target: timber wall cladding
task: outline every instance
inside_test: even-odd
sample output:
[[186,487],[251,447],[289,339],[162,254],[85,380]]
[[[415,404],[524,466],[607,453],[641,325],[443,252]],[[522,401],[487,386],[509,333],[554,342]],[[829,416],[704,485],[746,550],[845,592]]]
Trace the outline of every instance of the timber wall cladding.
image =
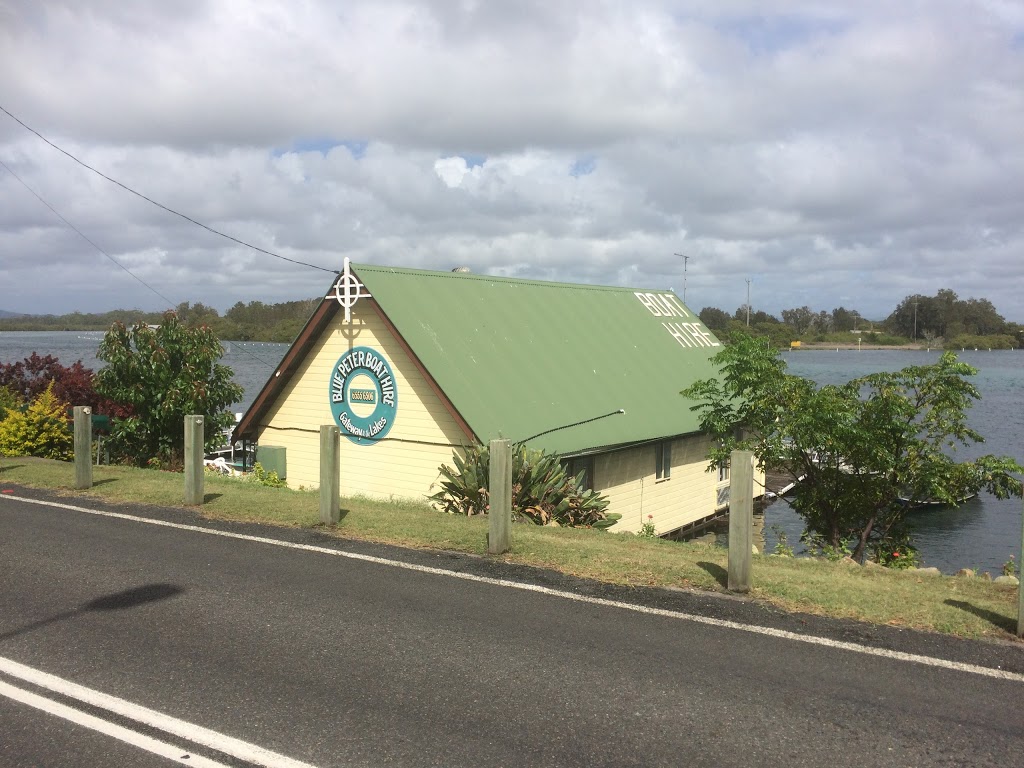
[[442,463],[451,464],[453,446],[463,446],[467,438],[410,358],[373,310],[361,302],[350,325],[345,325],[341,313],[328,325],[306,355],[292,379],[276,399],[264,422],[270,428],[260,428],[259,439],[262,444],[286,446],[289,487],[316,488],[319,483],[319,438],[319,425],[333,423],[329,399],[329,384],[333,369],[340,356],[354,347],[365,346],[380,351],[392,367],[397,391],[397,409],[393,426],[386,440],[370,445],[357,445],[341,434],[341,495],[363,495],[378,499],[399,498],[424,499],[439,476],[438,468]]
[[598,490],[610,498],[610,512],[622,514],[622,519],[610,530],[637,532],[650,514],[659,533],[667,532],[707,516],[713,511],[718,482],[716,473],[707,472],[710,439],[701,435],[671,440],[672,461],[671,478],[657,481],[655,473],[656,444],[596,456],[595,462],[595,479]]

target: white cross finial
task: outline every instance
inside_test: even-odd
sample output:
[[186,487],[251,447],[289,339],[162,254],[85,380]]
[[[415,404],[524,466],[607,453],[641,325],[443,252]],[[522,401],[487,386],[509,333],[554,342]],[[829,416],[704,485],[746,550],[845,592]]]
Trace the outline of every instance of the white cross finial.
[[351,271],[349,258],[345,256],[343,271],[334,287],[334,297],[345,310],[345,324],[351,323],[351,309],[360,298],[368,298],[372,295],[365,291],[365,287]]

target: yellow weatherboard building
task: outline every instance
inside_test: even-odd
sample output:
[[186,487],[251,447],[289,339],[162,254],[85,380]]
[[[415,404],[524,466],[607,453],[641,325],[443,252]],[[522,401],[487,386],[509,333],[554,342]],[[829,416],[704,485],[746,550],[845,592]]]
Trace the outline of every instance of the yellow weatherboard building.
[[452,452],[500,437],[560,455],[574,474],[584,471],[587,484],[610,498],[610,510],[623,516],[611,530],[637,531],[650,518],[662,535],[713,517],[728,504],[728,472],[707,472],[709,438],[698,432],[697,416],[679,390],[717,373],[710,360],[721,343],[672,292],[531,281],[469,274],[347,264],[344,270],[237,426],[234,436],[284,454],[288,485],[314,487],[319,483],[319,426],[336,423],[342,434],[340,485],[343,495],[423,499],[435,490],[441,463],[451,463]]

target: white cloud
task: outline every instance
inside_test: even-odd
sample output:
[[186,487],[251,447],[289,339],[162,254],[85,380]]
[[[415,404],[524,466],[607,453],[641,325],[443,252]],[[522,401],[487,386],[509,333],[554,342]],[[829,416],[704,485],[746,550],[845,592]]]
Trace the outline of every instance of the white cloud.
[[[755,306],[772,311],[805,304],[828,310],[841,304],[881,318],[907,294],[951,287],[962,295],[988,296],[1009,319],[1024,320],[1015,287],[1024,269],[1024,204],[1018,190],[1024,173],[1024,16],[1015,2],[768,1],[636,2],[278,2],[8,2],[0,4],[1,105],[85,161],[178,211],[283,256],[337,270],[342,259],[445,269],[465,263],[478,272],[682,289],[680,252],[688,253],[688,301],[731,310],[743,302],[749,277]],[[200,301],[225,309],[239,300],[279,301],[321,294],[331,277],[245,249],[160,210],[91,174],[0,114],[0,159],[99,246],[173,301]],[[62,224],[8,173],[0,168],[0,282],[26,287],[0,301],[8,311],[56,311],[164,304]]]

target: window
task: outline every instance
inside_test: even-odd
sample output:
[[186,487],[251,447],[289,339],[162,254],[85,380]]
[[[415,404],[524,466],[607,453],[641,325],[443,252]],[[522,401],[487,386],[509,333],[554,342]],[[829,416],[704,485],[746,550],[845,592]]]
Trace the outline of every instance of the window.
[[569,458],[565,463],[567,474],[573,477],[578,477],[582,471],[583,474],[580,484],[581,490],[593,490],[594,484],[594,460],[592,456]]
[[670,478],[672,461],[671,454],[671,442],[666,441],[658,444],[656,447],[656,480],[666,480]]
[[719,483],[724,483],[730,479],[730,466],[724,466],[719,468],[718,473],[718,479]]

